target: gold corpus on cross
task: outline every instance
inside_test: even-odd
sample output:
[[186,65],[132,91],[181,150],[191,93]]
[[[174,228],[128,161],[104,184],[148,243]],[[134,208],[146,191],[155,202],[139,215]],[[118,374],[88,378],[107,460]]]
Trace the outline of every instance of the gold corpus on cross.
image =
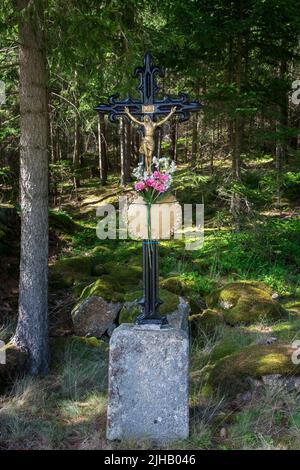
[[176,111],[176,106],[173,106],[169,114],[165,118],[158,122],[154,122],[149,115],[144,116],[144,121],[140,121],[133,116],[130,112],[128,107],[125,107],[125,114],[134,122],[140,126],[144,128],[144,135],[139,150],[141,154],[145,156],[146,170],[148,174],[151,172],[151,168],[152,160],[154,149],[154,133],[155,129],[163,125]]

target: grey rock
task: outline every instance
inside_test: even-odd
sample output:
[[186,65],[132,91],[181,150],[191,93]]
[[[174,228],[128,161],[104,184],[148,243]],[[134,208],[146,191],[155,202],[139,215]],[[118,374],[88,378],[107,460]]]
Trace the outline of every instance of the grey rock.
[[292,376],[286,377],[279,374],[269,374],[271,375],[266,375],[262,377],[263,384],[273,389],[283,388],[288,392],[292,392],[294,391],[299,392],[300,390],[300,377],[298,376]]
[[170,313],[167,317],[170,328],[171,327],[184,330],[184,331],[188,332],[188,319],[190,311],[190,307],[188,303],[181,297],[179,297],[179,303],[177,308],[174,312]]
[[275,388],[279,386],[277,385],[282,385],[282,376],[279,374],[270,374],[268,375],[262,376],[262,380],[263,384],[271,388]]
[[273,343],[277,341],[277,338],[272,336],[266,336],[268,337],[263,337],[258,340],[256,344],[263,345],[273,344]]
[[189,359],[188,348],[188,334],[181,329],[167,327],[157,328],[137,327],[131,324],[123,324],[115,329],[110,341],[109,384],[107,426],[107,439],[112,440],[136,439],[138,440],[149,439],[156,443],[163,443],[188,438],[189,411],[188,404],[188,363]]
[[112,333],[114,326],[114,322],[122,306],[122,303],[114,303],[105,301],[102,297],[94,296],[89,296],[78,304],[72,311],[72,317],[75,334],[79,336],[93,336],[100,338],[107,330]]
[[109,337],[111,336],[114,330],[117,326],[115,323],[111,323],[108,327],[107,331],[106,332]]

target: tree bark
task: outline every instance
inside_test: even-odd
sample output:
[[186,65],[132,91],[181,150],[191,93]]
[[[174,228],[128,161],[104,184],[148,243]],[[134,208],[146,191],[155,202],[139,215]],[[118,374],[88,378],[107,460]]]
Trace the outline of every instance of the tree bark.
[[119,120],[119,139],[120,159],[120,173],[121,171],[120,178],[120,185],[123,186],[125,185],[125,160],[126,158],[125,153],[124,124],[124,119],[121,117]]
[[79,172],[80,166],[81,144],[81,139],[80,122],[78,114],[76,113],[75,117],[74,130],[74,143],[73,160],[74,180],[74,184],[75,190],[80,187],[80,181]]
[[99,162],[99,166],[100,180],[102,185],[105,185],[107,181],[108,167],[107,154],[107,150],[106,131],[105,120],[103,116],[99,116],[98,123],[98,146]]
[[28,352],[28,371],[33,374],[46,373],[48,369],[48,158],[47,143],[48,133],[47,76],[45,44],[41,27],[43,20],[43,9],[46,2],[33,3],[28,0],[17,0],[15,4],[19,12],[20,74],[20,128],[21,132],[20,143],[20,183],[21,215],[21,248],[19,294],[19,316],[14,340],[17,345]]
[[170,148],[171,158],[175,163],[177,160],[177,135],[178,129],[177,122],[175,121],[171,123],[171,146]]
[[[276,131],[277,135],[276,140],[275,161],[276,173],[277,186],[276,197],[276,206],[279,207],[281,206],[282,178],[282,172],[284,163],[286,159],[287,151],[287,141],[283,137],[283,131],[287,128],[288,124],[288,97],[287,92],[283,91],[280,97],[280,102],[278,107],[278,111],[279,115],[276,124]],[[287,60],[281,60],[279,68],[279,79],[283,84],[288,70]]]
[[192,126],[192,153],[191,158],[193,163],[196,163],[198,150],[198,140],[199,122],[199,118],[198,113],[193,117]]
[[126,119],[124,123],[124,144],[125,152],[124,171],[124,175],[125,183],[129,183],[130,181],[130,176],[131,156],[131,140],[130,129],[131,125],[129,121]]

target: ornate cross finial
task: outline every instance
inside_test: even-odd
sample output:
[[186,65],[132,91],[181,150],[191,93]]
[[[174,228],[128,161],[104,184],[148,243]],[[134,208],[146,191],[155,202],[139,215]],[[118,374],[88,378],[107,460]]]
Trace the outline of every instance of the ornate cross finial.
[[164,72],[158,67],[152,65],[152,57],[150,52],[146,52],[144,58],[144,67],[137,67],[133,74],[134,79],[140,75],[140,83],[138,87],[141,97],[141,102],[145,105],[153,105],[154,103],[155,94],[159,91],[160,87],[156,84],[156,75],[159,75],[160,77],[164,77]]

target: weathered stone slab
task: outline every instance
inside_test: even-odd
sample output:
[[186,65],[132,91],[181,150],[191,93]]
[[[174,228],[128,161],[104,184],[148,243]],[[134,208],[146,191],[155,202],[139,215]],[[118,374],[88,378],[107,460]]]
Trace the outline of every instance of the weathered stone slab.
[[187,332],[188,333],[189,326],[188,321],[188,319],[190,311],[190,307],[188,303],[181,297],[179,297],[179,303],[177,309],[173,312],[169,314],[168,315],[167,319],[168,319],[169,326],[175,328],[180,328]]
[[102,297],[96,296],[89,296],[78,304],[72,311],[72,317],[75,334],[79,336],[93,336],[100,338],[108,330],[112,332],[114,327],[114,322],[122,306],[121,303],[114,303],[105,301]]
[[189,417],[188,406],[188,334],[181,329],[168,327],[164,328],[141,326],[137,327],[131,324],[123,324],[114,331],[110,340],[109,393],[107,431],[107,438],[111,440],[118,439],[149,439],[160,443],[187,438]]

